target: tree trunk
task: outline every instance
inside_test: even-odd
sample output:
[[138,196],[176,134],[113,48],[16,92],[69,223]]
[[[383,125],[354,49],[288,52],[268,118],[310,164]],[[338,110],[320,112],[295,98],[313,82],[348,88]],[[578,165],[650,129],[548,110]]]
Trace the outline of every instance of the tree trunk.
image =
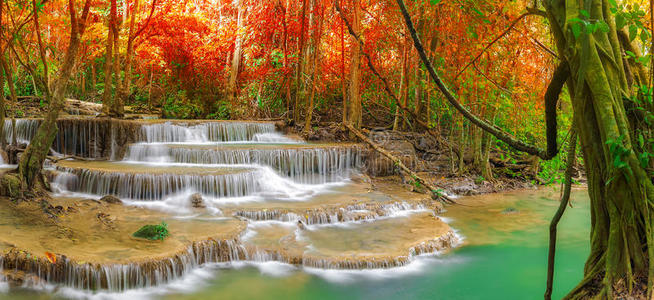
[[[304,131],[309,133],[311,130],[311,124],[312,114],[314,107],[314,101],[316,90],[316,84],[317,78],[319,74],[320,43],[323,30],[323,19],[324,7],[317,2],[314,2],[314,10],[319,11],[314,15],[316,19],[316,27],[313,31],[314,35],[312,43],[313,53],[312,60],[311,64],[313,69],[311,77],[311,83],[309,88],[311,89],[308,103],[307,104],[307,111],[306,115]],[[316,9],[318,5],[320,5],[320,9]]]
[[241,0],[235,0],[235,6],[237,6],[237,31],[236,38],[234,44],[234,48],[230,70],[230,73],[228,85],[228,98],[231,104],[235,104],[238,96],[237,82],[240,65],[241,58],[242,54],[242,35],[244,7],[241,2]]
[[[6,146],[6,139],[4,133],[5,115],[6,117],[5,105],[5,101],[4,86],[5,76],[4,72],[0,72],[0,128],[0,146],[3,150]],[[2,13],[1,15],[2,9],[0,7],[0,20],[2,15]],[[1,56],[5,55],[2,53],[0,53],[0,57]]]
[[140,0],[135,0],[134,6],[133,10],[130,15],[130,20],[127,45],[125,56],[125,63],[123,71],[124,75],[121,87],[119,91],[119,97],[123,103],[127,103],[130,93],[131,86],[132,60],[134,53],[134,45],[136,16],[140,8]]
[[[289,69],[288,58],[288,16],[290,8],[290,0],[286,0],[286,4],[284,8],[283,30],[283,50],[284,54],[283,59],[283,65],[285,70]],[[288,73],[285,73],[284,79],[285,91],[285,105],[287,114],[290,114],[291,102],[290,85],[290,81]]]
[[401,129],[402,124],[400,120],[404,113],[399,106],[406,107],[404,99],[404,94],[405,96],[404,90],[407,89],[405,84],[406,80],[405,79],[408,75],[406,73],[408,68],[406,68],[406,61],[408,53],[407,49],[408,47],[408,40],[405,38],[402,48],[401,65],[402,63],[401,70],[400,85],[398,93],[399,99],[402,103],[398,103],[395,111],[395,116],[393,124],[393,130],[397,131]]
[[120,52],[119,37],[120,31],[118,23],[117,9],[116,0],[111,0],[112,27],[111,29],[113,33],[113,49],[114,61],[112,66],[115,85],[115,91],[111,109],[111,116],[121,118],[124,116],[124,103],[123,99],[120,94],[120,87],[121,83],[120,76]]
[[[104,74],[104,80],[103,103],[102,110],[104,114],[109,115],[110,116],[113,104],[112,89],[112,70],[113,48],[113,34],[112,25],[114,17],[113,14],[110,14],[109,27],[107,33],[107,37],[105,51]],[[111,2],[115,4],[115,0]]]
[[635,97],[626,79],[626,74],[631,67],[622,60],[624,46],[620,43],[608,2],[597,0],[590,1],[589,11],[591,20],[602,20],[610,26],[608,32],[598,31],[592,34],[581,34],[575,37],[572,33],[561,29],[573,18],[581,17],[579,2],[571,0],[563,1],[549,1],[545,3],[551,28],[561,56],[567,60],[571,74],[568,84],[578,131],[583,151],[588,183],[588,190],[591,201],[591,252],[586,263],[584,280],[568,295],[573,297],[594,296],[593,281],[601,278],[603,286],[599,293],[599,297],[613,297],[613,287],[621,285],[631,290],[637,276],[647,276],[650,298],[654,274],[654,231],[654,188],[651,175],[639,161],[636,146],[639,135],[651,130],[651,125],[638,122],[637,118],[628,116],[624,97]]
[[296,67],[295,90],[295,98],[293,110],[293,119],[295,123],[299,123],[300,105],[301,97],[304,97],[301,94],[301,81],[303,73],[303,69],[304,63],[303,63],[305,48],[305,40],[306,22],[307,0],[303,0],[302,3],[301,18],[300,16],[301,23],[300,36],[298,44],[298,51],[299,51],[297,64]]
[[17,96],[13,79],[13,70],[10,65],[3,54],[0,58],[0,64],[4,71],[6,75],[7,84],[9,88],[12,106],[11,104],[10,108],[10,112],[12,123],[12,137],[11,144],[15,146],[17,143],[16,122],[15,120],[17,105]]
[[[21,186],[23,191],[28,191],[37,192],[45,188],[41,172],[43,165],[58,130],[56,122],[59,114],[65,103],[65,94],[68,82],[71,76],[73,68],[77,59],[80,43],[80,37],[83,33],[90,6],[90,0],[85,0],[84,8],[80,21],[76,16],[73,0],[69,0],[68,5],[70,16],[71,32],[69,42],[59,74],[53,85],[54,93],[43,93],[46,95],[53,95],[49,102],[49,109],[32,140],[23,154],[18,164],[18,174]],[[42,34],[38,32],[35,34]]]
[[347,111],[348,107],[347,94],[346,84],[345,69],[345,46],[344,23],[341,18],[340,34],[341,38],[341,69],[342,99],[343,104],[342,115],[342,122],[345,124],[347,121]]
[[[360,83],[360,63],[361,49],[359,44],[355,39],[352,43],[350,56],[351,58],[350,75],[349,98],[349,103],[347,118],[347,122],[355,128],[359,129],[361,125],[361,120],[362,116],[361,112]],[[356,35],[361,36],[362,34],[360,27],[360,0],[353,0],[353,13],[352,28]]]

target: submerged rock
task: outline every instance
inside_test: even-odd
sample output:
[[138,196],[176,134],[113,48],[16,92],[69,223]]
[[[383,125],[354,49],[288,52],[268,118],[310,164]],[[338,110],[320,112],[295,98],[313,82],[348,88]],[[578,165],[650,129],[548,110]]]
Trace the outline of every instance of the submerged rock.
[[122,204],[122,201],[118,198],[112,195],[106,195],[100,199],[100,201],[105,202],[111,204]]
[[519,213],[519,210],[513,207],[510,207],[503,209],[501,213],[504,214],[514,214]]
[[206,206],[204,202],[204,200],[201,194],[199,193],[195,193],[190,196],[190,200],[192,207],[197,208],[205,208]]

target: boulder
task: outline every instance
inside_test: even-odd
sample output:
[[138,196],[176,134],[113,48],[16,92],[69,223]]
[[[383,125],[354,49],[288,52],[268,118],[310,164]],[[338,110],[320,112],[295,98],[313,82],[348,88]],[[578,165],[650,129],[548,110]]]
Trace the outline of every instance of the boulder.
[[100,199],[100,201],[105,202],[111,204],[122,204],[122,201],[118,198],[112,195],[106,195]]
[[203,199],[202,195],[199,193],[195,193],[190,196],[190,200],[192,207],[197,208],[205,208],[206,206]]

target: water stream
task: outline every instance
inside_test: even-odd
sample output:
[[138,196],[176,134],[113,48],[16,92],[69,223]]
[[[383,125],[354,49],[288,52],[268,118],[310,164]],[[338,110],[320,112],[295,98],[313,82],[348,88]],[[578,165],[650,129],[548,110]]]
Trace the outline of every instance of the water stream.
[[[114,265],[99,271],[96,287],[75,276],[64,280],[62,285],[41,282],[11,289],[0,279],[0,299],[47,299],[70,298],[125,299],[155,298],[174,299],[540,299],[544,290],[547,244],[547,223],[557,206],[558,192],[548,189],[459,198],[465,206],[451,206],[438,217],[424,202],[407,199],[417,194],[404,191],[395,195],[382,193],[352,179],[359,171],[363,155],[356,144],[311,144],[276,132],[273,124],[236,122],[179,123],[139,122],[136,139],[127,146],[124,156],[97,162],[64,160],[49,168],[56,197],[99,198],[108,194],[121,198],[126,205],[149,209],[170,220],[177,230],[183,224],[190,230],[241,220],[247,224],[239,240],[220,242],[220,248],[193,249],[159,266],[153,279],[140,278],[137,265]],[[574,208],[570,208],[561,223],[554,297],[560,297],[580,279],[588,246],[589,222],[588,200],[585,190],[573,192]],[[77,145],[77,154],[90,154],[99,148],[79,138],[96,134],[92,126],[74,122],[61,129],[60,145]],[[38,120],[20,120],[16,123],[19,140],[30,140]],[[442,241],[434,238],[445,236],[463,243],[450,252],[440,253]],[[195,194],[203,198],[201,207],[192,207],[191,199]],[[232,252],[225,254],[215,252],[223,248]],[[445,223],[456,230],[454,234]]]

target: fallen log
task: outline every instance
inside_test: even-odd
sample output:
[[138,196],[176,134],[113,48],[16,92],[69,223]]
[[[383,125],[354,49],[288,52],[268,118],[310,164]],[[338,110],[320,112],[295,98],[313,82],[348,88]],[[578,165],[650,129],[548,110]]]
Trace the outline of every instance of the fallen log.
[[432,198],[435,200],[438,200],[445,203],[453,204],[457,203],[455,201],[443,193],[441,188],[434,186],[404,165],[402,161],[380,146],[376,144],[367,137],[360,131],[355,128],[350,124],[345,123],[345,127],[358,137],[360,139],[370,145],[374,149],[381,154],[391,160],[395,164],[403,171],[409,175],[412,179],[426,187],[432,194]]

